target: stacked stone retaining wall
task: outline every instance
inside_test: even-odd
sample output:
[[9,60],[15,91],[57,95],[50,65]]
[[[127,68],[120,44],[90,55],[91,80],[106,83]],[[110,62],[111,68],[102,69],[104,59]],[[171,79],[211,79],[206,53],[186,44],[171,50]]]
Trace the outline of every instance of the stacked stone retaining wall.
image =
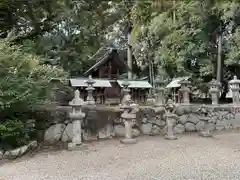
[[[106,139],[114,137],[123,137],[125,133],[124,125],[120,118],[121,111],[118,107],[114,108],[110,107],[99,107],[95,108],[85,108],[83,109],[86,114],[86,117],[83,122],[83,141],[103,139]],[[65,107],[57,107],[54,111],[51,122],[47,128],[43,131],[42,136],[45,142],[51,144],[59,142],[69,142],[72,137],[72,124],[70,119],[68,115],[71,110],[71,107]],[[155,113],[154,107],[141,107],[139,112],[137,114],[137,119],[136,123],[133,127],[133,136],[148,135],[164,135],[166,131],[166,123],[164,117]],[[199,105],[192,105],[187,108],[179,107],[176,113],[180,116],[174,127],[174,133],[180,134],[185,132],[189,132],[200,131],[204,124],[200,119],[199,115],[194,112],[201,106]],[[232,112],[229,105],[223,105],[212,113],[211,130],[220,130],[240,127],[240,113],[236,113]]]

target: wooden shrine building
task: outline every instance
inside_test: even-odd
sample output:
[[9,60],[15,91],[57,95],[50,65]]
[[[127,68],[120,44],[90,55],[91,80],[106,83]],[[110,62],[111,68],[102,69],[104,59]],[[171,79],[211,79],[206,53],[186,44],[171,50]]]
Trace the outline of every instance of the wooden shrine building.
[[[121,99],[122,94],[121,91],[123,80],[120,76],[130,71],[132,71],[125,62],[125,59],[123,53],[114,48],[103,47],[98,50],[98,52],[90,59],[95,63],[85,72],[83,77],[73,78],[70,79],[71,86],[79,89],[81,93],[82,98],[86,99],[87,93],[85,89],[87,86],[86,82],[89,75],[92,75],[93,80],[96,82],[93,86],[94,86],[95,90],[93,94],[95,99],[98,104],[119,104]],[[147,93],[152,86],[147,81],[137,80],[129,80],[131,93],[133,100],[138,103],[142,103],[146,102]]]

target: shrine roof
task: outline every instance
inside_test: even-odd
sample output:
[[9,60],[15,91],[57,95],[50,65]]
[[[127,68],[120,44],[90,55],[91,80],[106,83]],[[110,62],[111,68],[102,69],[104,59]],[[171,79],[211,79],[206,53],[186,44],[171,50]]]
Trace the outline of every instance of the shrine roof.
[[99,66],[107,62],[110,55],[114,52],[116,52],[119,56],[119,58],[118,59],[121,64],[126,67],[129,68],[126,63],[122,60],[122,57],[120,57],[119,52],[120,51],[116,48],[105,46],[101,47],[89,60],[89,61],[93,61],[96,63],[88,69],[84,74],[85,75],[89,75],[93,70],[98,69]]
[[167,88],[176,88],[181,86],[180,82],[184,80],[187,80],[191,77],[185,76],[187,77],[181,77],[173,78],[171,82],[165,87]]
[[[149,83],[148,81],[136,80],[129,80],[127,81],[130,85],[129,84],[129,88],[141,88],[148,89],[153,87],[149,84]],[[117,80],[117,81],[120,86],[121,88],[122,86],[122,85],[124,81],[125,80]]]
[[[70,81],[72,87],[87,87],[86,80],[87,82],[88,78],[71,78]],[[109,81],[110,80],[100,79],[92,79],[96,82],[93,85],[93,87],[112,87]]]

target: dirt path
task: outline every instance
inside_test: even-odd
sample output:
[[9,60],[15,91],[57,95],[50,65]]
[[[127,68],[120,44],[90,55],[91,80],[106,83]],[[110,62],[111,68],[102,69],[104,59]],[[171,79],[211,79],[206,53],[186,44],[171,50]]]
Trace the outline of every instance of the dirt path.
[[164,140],[162,136],[150,137],[140,137],[138,143],[134,145],[125,146],[120,144],[118,140],[113,140],[91,143],[86,149],[71,152],[67,151],[61,151],[40,153],[30,159],[26,157],[20,160],[14,161],[0,166],[0,179],[3,180],[182,180],[240,180],[240,133],[236,132],[226,132],[217,134],[214,138],[205,139],[193,134],[181,136],[178,141],[170,141]]

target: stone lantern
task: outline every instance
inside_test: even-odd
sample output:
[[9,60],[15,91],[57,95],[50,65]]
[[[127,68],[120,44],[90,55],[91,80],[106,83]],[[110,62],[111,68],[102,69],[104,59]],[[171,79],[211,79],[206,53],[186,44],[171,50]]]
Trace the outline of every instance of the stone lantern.
[[212,105],[218,105],[219,97],[221,83],[218,81],[214,79],[210,82],[209,83],[210,87],[209,91],[210,95],[211,93]]
[[240,86],[239,88],[240,80],[236,78],[238,77],[237,76],[233,76],[235,77],[230,81],[229,82],[230,88],[232,92],[232,101],[234,105],[239,105],[240,103],[239,94]]
[[135,139],[133,139],[132,131],[132,127],[136,121],[136,114],[139,110],[139,107],[136,103],[135,105],[131,99],[131,95],[128,93],[130,92],[129,88],[128,88],[130,84],[126,81],[124,81],[122,85],[123,87],[123,93],[124,95],[120,105],[120,109],[123,109],[123,114],[122,112],[121,117],[124,123],[125,127],[125,139],[122,139],[120,142],[124,144],[134,144],[138,141]]
[[89,77],[87,81],[85,82],[88,86],[86,89],[88,93],[86,103],[88,105],[95,105],[95,101],[93,96],[93,92],[95,89],[93,86],[94,83],[95,85],[95,81],[93,80],[91,75],[89,75]]
[[173,128],[173,127],[176,123],[178,119],[178,116],[176,114],[177,107],[171,99],[169,99],[165,105],[164,109],[165,113],[164,112],[165,119],[166,117],[167,130],[166,134],[164,138],[168,140],[176,140],[177,138],[174,133]]
[[187,80],[184,80],[180,82],[181,86],[181,89],[178,91],[180,91],[183,98],[183,104],[189,105],[190,103],[190,91],[191,93],[189,86],[190,84],[191,86],[191,82]]
[[164,82],[163,78],[158,78],[155,80],[156,92],[156,97],[155,106],[160,106],[164,105],[165,101],[164,93],[165,87],[164,89],[165,81]]
[[69,113],[69,115],[72,121],[73,127],[73,135],[72,142],[68,143],[68,150],[73,150],[78,148],[81,147],[82,143],[82,131],[81,127],[84,116],[85,118],[85,113],[82,112],[82,106],[84,105],[84,101],[80,98],[80,94],[79,90],[76,90],[75,93],[74,98],[73,100],[69,102],[69,104],[72,108],[72,112]]

